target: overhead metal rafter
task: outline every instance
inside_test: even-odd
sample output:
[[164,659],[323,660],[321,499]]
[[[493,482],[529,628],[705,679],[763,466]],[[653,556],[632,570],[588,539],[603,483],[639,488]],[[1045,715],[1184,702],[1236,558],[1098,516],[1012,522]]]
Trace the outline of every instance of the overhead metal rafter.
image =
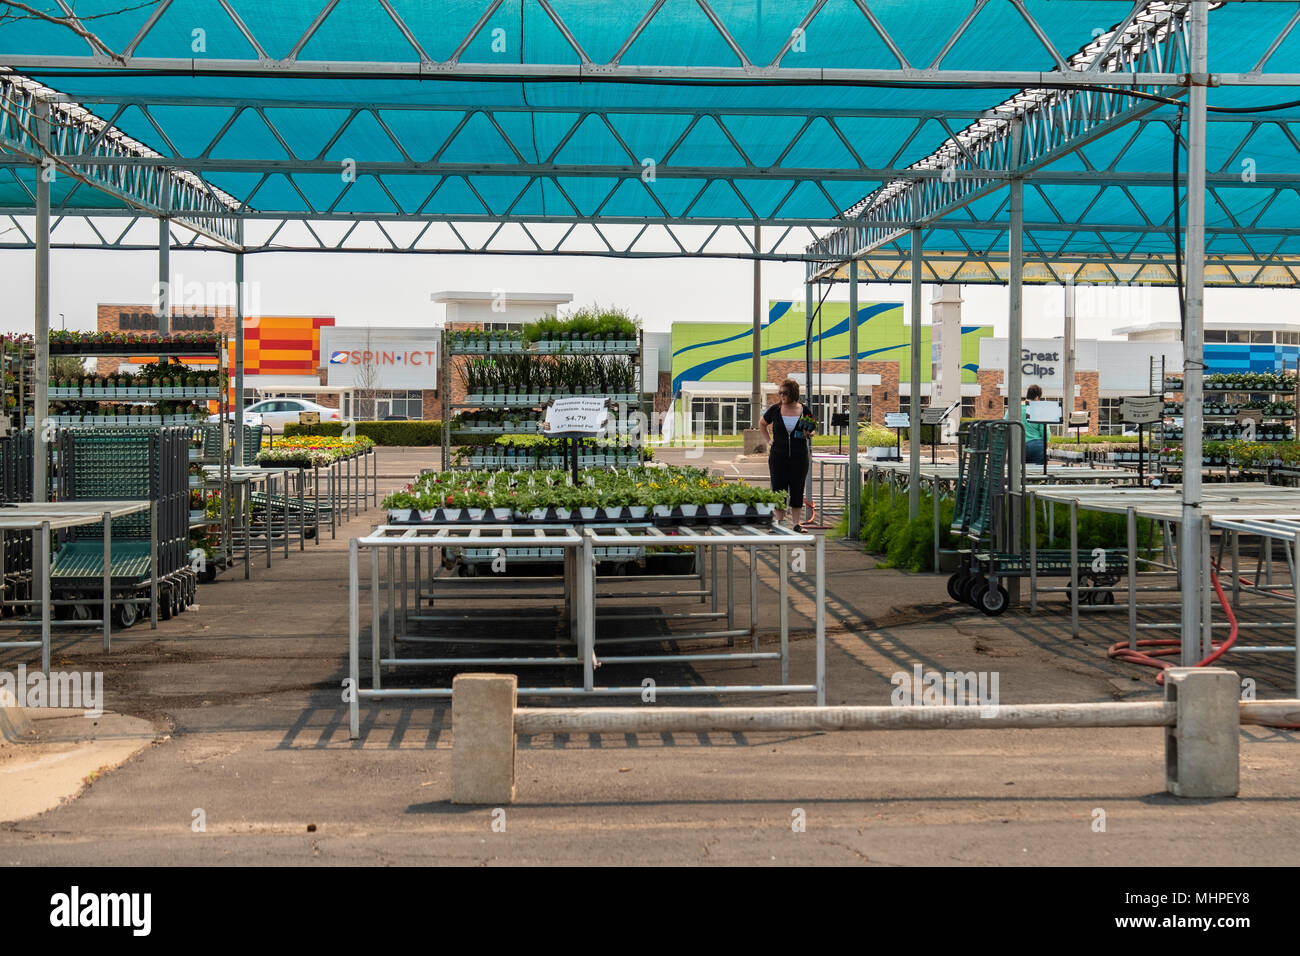
[[[47,88],[12,73],[0,72],[0,153],[13,153],[19,165],[38,170],[38,175],[69,175],[78,182],[61,198],[66,204],[85,184],[136,209],[163,217],[230,248],[238,247],[237,202],[196,175],[149,161],[159,158],[152,150],[80,107],[58,101]],[[35,108],[39,99],[49,102],[48,137],[44,143],[38,142]]]
[[[878,189],[845,212],[848,224],[810,246],[811,257],[823,259],[824,266],[808,265],[808,279],[834,279],[840,265],[907,234],[913,227],[933,222],[1000,188],[1007,176],[1023,176],[1158,108],[1162,104],[1113,89],[1068,90],[1037,88],[1023,90],[992,111],[994,116],[978,121],[950,137],[936,151],[913,165],[909,174]],[[1095,39],[1070,59],[1070,69],[1109,76],[1128,91],[1167,98],[1182,94],[1179,88],[1145,83],[1134,79],[1152,70],[1184,67],[1187,61],[1186,4],[1139,0],[1123,23]],[[1014,120],[1021,121],[1023,133],[1013,137]],[[855,220],[884,221],[887,225],[862,225]],[[948,173],[934,179],[936,169]]]
[[[223,0],[221,10],[257,54],[255,58],[142,57],[135,53],[157,25],[172,0],[161,0],[159,9],[141,27],[119,58],[110,58],[92,44],[86,56],[17,54],[7,58],[18,69],[67,70],[71,69],[140,70],[189,76],[205,75],[441,78],[482,77],[501,79],[618,82],[667,79],[730,82],[773,78],[822,84],[853,83],[958,85],[991,84],[1029,88],[1058,84],[1109,85],[1116,79],[1094,63],[1066,60],[1022,0],[1009,0],[1055,67],[1053,71],[945,69],[945,58],[992,4],[990,0],[975,0],[967,16],[954,24],[953,32],[928,65],[911,64],[902,46],[870,8],[868,0],[854,0],[865,33],[878,37],[899,63],[895,68],[830,68],[787,65],[796,37],[815,23],[827,0],[807,0],[780,13],[789,20],[790,36],[771,59],[737,40],[739,21],[728,22],[707,0],[695,0],[702,16],[699,28],[711,27],[736,60],[735,64],[682,67],[621,62],[631,48],[652,27],[671,19],[675,11],[661,0],[654,3],[607,60],[594,61],[581,43],[580,32],[548,0],[535,0],[573,52],[573,62],[529,63],[466,60],[465,54],[491,21],[503,0],[484,0],[482,14],[445,60],[430,57],[417,29],[386,0],[380,3],[410,51],[409,60],[355,61],[314,60],[303,55],[327,20],[347,15],[337,12],[338,0],[320,0],[319,10],[283,57],[272,57],[266,50],[277,47],[280,36],[263,38]],[[1300,85],[1300,74],[1268,74],[1257,70],[1223,75],[1220,82],[1233,85]],[[1177,74],[1156,62],[1125,77],[1132,84],[1150,87],[1177,85]],[[81,23],[73,10],[67,9],[69,22]],[[1108,58],[1119,47],[1100,50]]]

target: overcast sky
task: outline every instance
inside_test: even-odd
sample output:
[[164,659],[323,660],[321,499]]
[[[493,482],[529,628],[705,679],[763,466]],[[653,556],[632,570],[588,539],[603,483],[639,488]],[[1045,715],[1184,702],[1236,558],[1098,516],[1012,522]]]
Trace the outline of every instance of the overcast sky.
[[[686,320],[749,321],[752,314],[752,264],[733,260],[627,260],[569,257],[471,256],[285,253],[248,255],[245,260],[254,313],[335,316],[339,325],[426,326],[443,318],[442,307],[429,302],[431,293],[443,290],[572,293],[575,303],[617,304],[640,316],[649,331],[668,331],[672,322]],[[153,253],[71,250],[52,252],[51,283],[51,328],[94,329],[97,303],[151,303],[157,265]],[[1142,288],[1109,290],[1078,289],[1079,337],[1110,337],[1114,329],[1147,321],[1178,318],[1173,290]],[[1209,290],[1206,320],[1287,321],[1299,318],[1300,292],[1285,290]],[[2,251],[0,257],[4,332],[33,330],[32,252]],[[225,254],[172,252],[174,296],[203,297],[194,284],[233,282],[233,257]],[[1002,287],[963,286],[963,324],[991,324],[998,336],[1007,333],[1007,290]],[[1061,288],[1025,288],[1026,337],[1053,337],[1061,334]],[[763,269],[763,298],[803,300],[801,264],[765,263]],[[861,301],[900,301],[908,310],[908,285],[863,285]],[[848,299],[842,284],[831,293],[830,299]],[[930,292],[927,287],[922,321],[928,321]]]

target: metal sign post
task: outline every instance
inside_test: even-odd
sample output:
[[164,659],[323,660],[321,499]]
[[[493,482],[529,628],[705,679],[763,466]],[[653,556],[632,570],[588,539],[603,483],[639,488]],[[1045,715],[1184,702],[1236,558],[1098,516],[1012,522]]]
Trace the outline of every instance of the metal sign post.
[[578,482],[580,441],[584,438],[595,438],[604,431],[608,420],[609,398],[600,396],[575,396],[555,399],[548,405],[542,427],[543,434],[552,437],[570,440],[572,477],[575,487]]
[[[1162,395],[1125,397],[1121,399],[1121,420],[1127,424],[1134,424],[1138,425],[1139,449],[1138,455],[1139,469],[1139,485],[1145,485],[1145,464],[1146,454],[1144,447],[1145,425],[1158,423],[1162,420],[1164,411],[1164,399]],[[1184,472],[1188,462],[1184,461]]]
[[885,425],[889,428],[893,428],[896,432],[896,453],[895,460],[901,461],[901,429],[906,428],[910,426],[910,414],[907,412],[891,412],[885,414]]

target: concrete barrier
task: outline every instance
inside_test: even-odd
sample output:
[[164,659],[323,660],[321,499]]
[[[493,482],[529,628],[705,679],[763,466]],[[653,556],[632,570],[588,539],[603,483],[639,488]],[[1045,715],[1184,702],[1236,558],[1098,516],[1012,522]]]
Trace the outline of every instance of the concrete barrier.
[[1240,680],[1236,673],[1222,668],[1174,668],[1165,672],[1165,700],[1176,703],[1177,719],[1174,725],[1166,728],[1166,785],[1168,793],[1185,798],[1219,798],[1236,796],[1239,788],[1239,768]]
[[512,802],[514,797],[516,736],[514,725],[518,680],[514,675],[459,674],[454,678],[452,699],[453,745],[452,765],[453,803],[498,805]]
[[13,742],[18,740],[26,734],[30,728],[30,717],[28,708],[16,706],[16,700],[9,688],[0,688],[0,737],[6,741]]
[[976,706],[898,706],[515,708],[515,677],[472,673],[456,677],[453,686],[453,802],[502,804],[512,801],[514,788],[515,735],[548,733],[789,732],[891,730],[941,730],[1166,727],[1166,787],[1170,794],[1188,798],[1216,798],[1236,796],[1239,777],[1238,735],[1241,724],[1300,724],[1300,700],[1240,702],[1237,673],[1221,668],[1176,668],[1166,671],[1166,700],[1158,701]]

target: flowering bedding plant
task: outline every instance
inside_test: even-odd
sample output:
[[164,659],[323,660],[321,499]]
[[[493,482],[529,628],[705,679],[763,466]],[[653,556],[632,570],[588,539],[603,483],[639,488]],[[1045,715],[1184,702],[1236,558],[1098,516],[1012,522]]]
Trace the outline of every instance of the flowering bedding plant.
[[256,457],[256,462],[261,465],[279,465],[305,467],[327,466],[334,462],[365,451],[374,445],[374,441],[362,435],[350,441],[337,437],[315,436],[287,436],[279,439],[273,448],[262,448]]
[[680,466],[640,466],[623,469],[586,469],[579,472],[576,485],[571,473],[563,470],[499,471],[480,470],[429,473],[383,500],[385,509],[425,512],[460,508],[509,509],[513,517],[522,520],[548,510],[572,512],[580,508],[596,508],[621,514],[628,508],[649,509],[658,506],[703,512],[707,505],[738,505],[757,510],[761,516],[785,505],[788,494],[713,477],[703,469]]

